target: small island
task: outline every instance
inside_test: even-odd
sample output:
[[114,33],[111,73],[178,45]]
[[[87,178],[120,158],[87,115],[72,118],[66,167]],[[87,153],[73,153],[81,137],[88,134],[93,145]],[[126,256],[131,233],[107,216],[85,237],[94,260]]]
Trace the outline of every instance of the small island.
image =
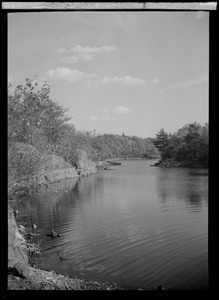
[[187,124],[181,128],[173,134],[168,134],[163,128],[156,134],[156,138],[153,140],[155,145],[158,149],[162,158],[156,163],[151,166],[166,167],[192,167],[207,168],[208,166],[209,149],[208,148],[209,141],[208,130],[208,123],[201,125],[196,122],[189,124]]

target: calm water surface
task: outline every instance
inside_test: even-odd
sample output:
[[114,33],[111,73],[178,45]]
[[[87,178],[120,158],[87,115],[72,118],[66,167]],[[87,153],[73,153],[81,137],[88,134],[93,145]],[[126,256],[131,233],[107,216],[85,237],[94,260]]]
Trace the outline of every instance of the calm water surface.
[[[25,225],[35,223],[38,227],[36,240],[42,241],[43,255],[36,260],[43,266],[64,274],[73,275],[87,279],[116,282],[121,285],[136,288],[152,289],[162,283],[168,289],[179,290],[208,289],[208,169],[172,168],[168,169],[149,167],[156,161],[150,160],[133,160],[131,161],[122,161],[122,166],[115,166],[116,170],[106,171],[78,179],[62,181],[61,184],[54,184],[49,187],[49,191],[39,193],[25,199],[22,204],[23,210],[20,220]],[[52,229],[61,234],[61,238],[53,239],[45,235]],[[56,253],[59,249],[68,260],[62,262]]]

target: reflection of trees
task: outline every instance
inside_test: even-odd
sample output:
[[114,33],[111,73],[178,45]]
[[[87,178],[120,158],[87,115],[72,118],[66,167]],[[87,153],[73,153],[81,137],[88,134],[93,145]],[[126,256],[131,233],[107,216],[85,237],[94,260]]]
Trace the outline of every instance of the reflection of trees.
[[196,206],[196,208],[199,208],[199,211],[202,205],[202,196],[201,198],[200,194],[196,193],[196,195],[194,192],[193,194],[189,194],[188,197],[188,198],[190,201],[191,206]]
[[158,186],[157,184],[158,191],[161,201],[162,206],[166,206],[167,202],[171,199],[181,200],[185,202],[185,207],[192,208],[192,211],[195,205],[196,209],[200,210],[202,206],[202,202],[205,200],[207,193],[208,186],[207,185],[208,182],[207,173],[199,170],[192,170],[188,168],[183,168],[179,169],[161,169],[158,178]]
[[59,208],[61,208],[61,204],[64,194],[67,199],[69,195],[70,188],[76,184],[76,180],[64,180],[59,183],[53,184],[49,186],[49,191],[41,191],[40,193],[30,196],[25,197],[22,201],[22,215],[20,221],[25,222],[26,225],[29,226],[34,223],[37,223],[38,227],[43,227],[47,224],[52,223],[61,217],[58,212],[63,210]]
[[[80,178],[76,181],[72,180],[70,183],[66,181],[65,185],[57,186],[51,187],[51,192],[47,192],[36,195],[32,197],[28,196],[22,202],[22,208],[21,210],[23,214],[20,219],[22,221],[28,226],[34,223],[36,223],[38,227],[42,228],[46,226],[53,227],[60,226],[63,222],[68,223],[68,221],[74,217],[72,213],[76,210],[80,210],[83,205],[84,201],[89,202],[93,200],[99,199],[103,199],[104,189],[104,179],[100,176],[89,176]],[[61,186],[61,191],[59,189]],[[54,191],[57,189],[57,192]]]
[[96,196],[103,196],[104,192],[104,181],[103,177],[95,176],[89,176],[87,177],[79,178],[75,185],[71,191],[73,198],[77,200],[77,198],[85,200],[91,200],[94,198],[94,194],[96,198]]

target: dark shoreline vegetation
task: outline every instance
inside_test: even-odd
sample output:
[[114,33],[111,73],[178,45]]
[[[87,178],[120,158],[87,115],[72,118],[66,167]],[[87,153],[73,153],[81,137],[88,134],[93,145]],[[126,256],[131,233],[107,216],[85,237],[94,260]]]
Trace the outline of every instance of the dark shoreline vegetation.
[[142,138],[133,136],[110,134],[98,134],[94,131],[77,131],[72,123],[67,122],[71,119],[67,114],[67,109],[62,107],[58,102],[50,98],[50,87],[46,82],[39,90],[34,80],[26,79],[25,85],[18,85],[12,93],[12,85],[9,83],[8,104],[8,239],[8,290],[22,289],[79,290],[122,290],[130,288],[119,287],[114,283],[102,283],[95,281],[87,281],[58,274],[53,271],[43,270],[30,265],[32,255],[40,255],[40,247],[29,241],[27,237],[35,234],[33,230],[17,225],[16,218],[17,212],[16,203],[22,200],[22,196],[33,193],[39,189],[48,187],[50,183],[56,182],[64,179],[75,178],[95,173],[100,169],[107,170],[113,170],[112,166],[122,164],[116,160],[162,158],[155,166],[166,167],[208,167],[208,124],[201,125],[196,123],[186,125],[173,134],[168,134],[162,129],[157,133],[156,138]]

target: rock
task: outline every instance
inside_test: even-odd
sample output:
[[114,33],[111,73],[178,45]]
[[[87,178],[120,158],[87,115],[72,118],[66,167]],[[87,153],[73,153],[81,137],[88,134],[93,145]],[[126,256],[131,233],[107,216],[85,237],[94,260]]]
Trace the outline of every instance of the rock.
[[28,176],[25,180],[25,186],[43,185],[47,185],[50,183],[56,182],[60,180],[74,178],[79,177],[74,167],[70,163],[66,163],[64,159],[58,156],[54,155],[43,155],[34,147],[30,145],[23,143],[18,142],[14,143],[10,141],[8,145],[9,151],[12,150],[10,155],[13,155],[14,151],[23,155],[30,155],[30,157],[34,157],[39,162],[38,171],[36,174],[32,174],[32,176]]
[[163,291],[164,290],[164,286],[163,285],[159,285],[157,288],[158,291]]
[[16,270],[17,274],[19,277],[23,277],[25,278],[29,276],[29,269],[27,265],[23,263],[19,262],[15,264],[14,269]]
[[96,162],[96,168],[99,169],[105,169],[103,170],[107,169],[110,164],[108,162],[104,161],[100,161]]
[[63,260],[61,261],[66,260],[68,259],[63,255],[65,254],[62,254],[60,250],[58,251],[57,252],[58,257],[59,255],[60,260]]
[[18,228],[21,233],[24,233],[26,229],[26,227],[22,225],[19,225],[19,228]]
[[36,224],[32,224],[32,229],[35,230],[37,229],[37,225]]
[[176,167],[180,166],[180,163],[171,158],[169,159],[163,159],[154,164],[153,166],[164,167],[162,168]]
[[[78,177],[77,171],[73,167],[71,168],[61,169],[57,169],[49,171],[48,175],[47,173],[47,178],[49,179],[50,183],[56,182],[65,179],[69,179]],[[44,178],[40,178],[42,179],[42,183],[45,183],[43,179]],[[47,187],[48,189],[48,184]]]
[[60,234],[56,234],[58,233],[52,230],[51,232],[46,235],[53,238],[57,237],[61,237],[61,235]]
[[26,249],[25,240],[21,234],[20,233],[18,227],[16,223],[12,209],[9,206],[8,211],[8,267],[13,268],[17,262],[20,262],[26,264],[28,263],[28,257],[26,252],[25,251]]
[[78,149],[76,149],[73,157],[72,158],[71,163],[77,166],[76,172],[78,170],[80,171],[80,175],[86,175],[94,173],[98,172],[97,171],[96,164],[91,161],[87,156],[87,154],[85,151]]
[[14,210],[13,212],[14,212],[15,217],[17,217],[19,212],[18,210]]
[[107,161],[109,164],[114,165],[121,165],[121,163],[113,161]]

